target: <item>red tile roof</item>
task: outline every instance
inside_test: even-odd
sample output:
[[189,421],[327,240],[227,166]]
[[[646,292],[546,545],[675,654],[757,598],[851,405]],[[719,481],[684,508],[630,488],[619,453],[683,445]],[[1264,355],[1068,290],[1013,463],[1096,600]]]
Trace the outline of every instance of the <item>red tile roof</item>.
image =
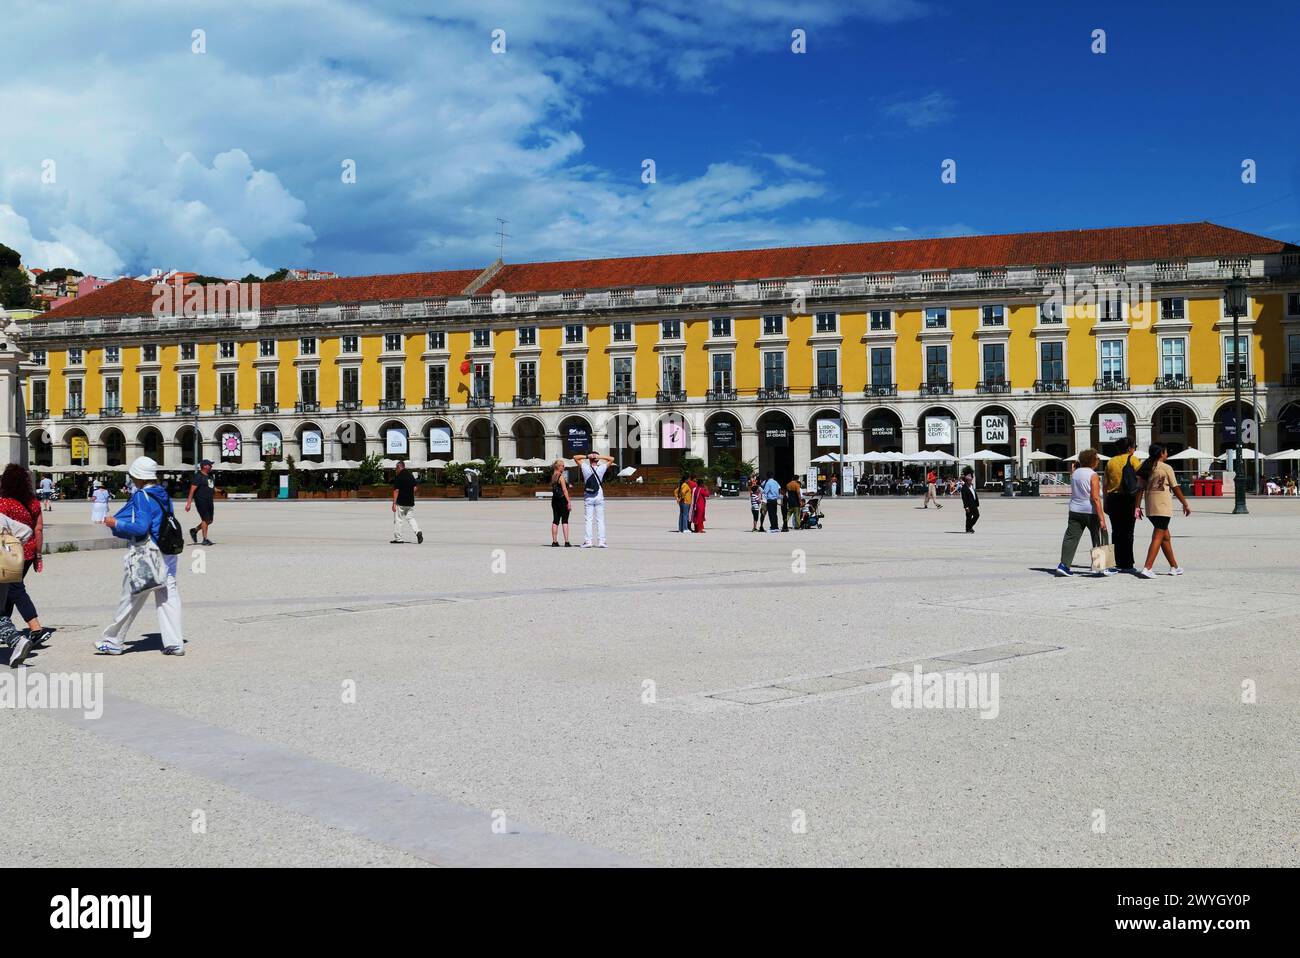
[[[1199,223],[962,237],[533,263],[505,265],[477,292],[483,296],[498,288],[508,293],[669,285],[765,279],[990,267],[1078,264],[1266,254],[1300,250],[1292,244],[1208,223]],[[414,300],[461,295],[483,271],[474,269],[262,284],[260,296],[263,307]],[[125,278],[43,314],[53,319],[149,314],[153,306],[152,284]]]

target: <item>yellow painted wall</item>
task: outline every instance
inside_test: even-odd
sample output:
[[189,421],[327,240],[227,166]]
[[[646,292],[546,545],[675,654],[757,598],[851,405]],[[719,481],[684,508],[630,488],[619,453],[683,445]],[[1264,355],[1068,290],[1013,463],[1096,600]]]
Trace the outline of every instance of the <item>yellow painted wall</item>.
[[[1032,333],[1038,319],[1038,307],[1034,305],[1008,307],[1007,321],[1009,329],[1007,364],[1007,374],[1013,389],[1032,388],[1033,381],[1037,378],[1036,340]],[[977,355],[977,366],[981,358]]]
[[897,334],[894,360],[896,381],[899,392],[918,391],[924,376],[923,350],[919,338],[919,334],[923,324],[923,311],[920,309],[898,310],[893,318]]
[[542,402],[557,402],[563,390],[563,363],[559,354],[559,348],[563,341],[563,331],[561,327],[545,328],[538,329],[537,341],[542,353],[538,357],[538,390]]
[[762,386],[762,369],[761,350],[756,346],[762,331],[762,323],[761,316],[733,317],[733,335],[736,340],[736,353],[733,368],[734,383],[740,397],[753,396],[756,390]]
[[603,402],[612,388],[610,358],[606,350],[612,341],[612,327],[606,322],[587,327],[586,334],[589,348],[586,372],[586,388],[591,402]]
[[321,360],[317,380],[317,388],[322,411],[333,411],[341,397],[340,376],[336,362],[341,353],[341,340],[332,336],[318,339],[318,351]]

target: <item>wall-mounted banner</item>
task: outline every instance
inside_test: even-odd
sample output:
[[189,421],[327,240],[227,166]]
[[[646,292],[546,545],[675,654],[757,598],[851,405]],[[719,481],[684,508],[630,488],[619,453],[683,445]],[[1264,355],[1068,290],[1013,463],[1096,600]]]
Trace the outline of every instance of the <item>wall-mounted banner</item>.
[[452,436],[450,427],[442,426],[433,426],[429,432],[429,453],[431,459],[437,454],[452,454]]
[[1126,439],[1128,435],[1127,419],[1123,414],[1107,413],[1098,414],[1098,435],[1100,443],[1112,442]]
[[982,417],[981,424],[981,441],[988,445],[1001,445],[1010,443],[1010,431],[1007,417],[1003,415],[987,415]]
[[763,442],[768,446],[773,447],[782,447],[789,446],[791,442],[790,430],[785,427],[766,427],[762,433]]
[[873,438],[890,439],[896,437],[897,431],[893,425],[872,425],[870,428],[870,433]]
[[393,427],[386,431],[385,437],[386,455],[391,456],[408,456],[408,435],[406,429]]
[[712,445],[716,448],[733,448],[737,446],[737,435],[735,425],[731,420],[722,419],[715,422],[711,427]]
[[816,444],[820,447],[828,446],[839,447],[841,443],[841,422],[837,419],[821,419],[816,421]]
[[314,456],[323,455],[323,436],[320,431],[310,430],[306,430],[301,435],[301,451],[303,456]]
[[87,438],[80,436],[75,436],[70,438],[70,455],[73,460],[88,460],[89,456],[89,444]]
[[282,438],[279,432],[271,430],[266,430],[261,433],[261,454],[263,458],[279,458],[282,450]]
[[587,426],[580,424],[571,424],[565,427],[564,438],[569,450],[573,453],[585,453],[591,451],[592,447],[590,430]]
[[925,430],[925,446],[936,445],[949,445],[953,443],[953,420],[948,418],[931,417],[926,419]]
[[686,425],[682,422],[674,419],[669,419],[662,423],[662,449],[688,449]]
[[242,442],[240,434],[236,431],[230,431],[221,435],[219,443],[222,459],[237,459],[241,458],[242,452]]

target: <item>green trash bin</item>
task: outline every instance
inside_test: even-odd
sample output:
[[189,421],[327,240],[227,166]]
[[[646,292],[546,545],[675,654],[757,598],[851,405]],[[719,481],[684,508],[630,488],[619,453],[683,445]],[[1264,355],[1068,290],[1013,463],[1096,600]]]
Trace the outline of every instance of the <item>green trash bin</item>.
[[1179,480],[1180,488],[1185,497],[1191,497],[1193,494],[1193,480],[1189,478]]

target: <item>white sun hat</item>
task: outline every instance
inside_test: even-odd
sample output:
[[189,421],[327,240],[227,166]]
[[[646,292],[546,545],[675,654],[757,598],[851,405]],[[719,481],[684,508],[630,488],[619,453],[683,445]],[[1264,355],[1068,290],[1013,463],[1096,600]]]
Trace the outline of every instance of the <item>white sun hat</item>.
[[131,464],[127,473],[133,478],[143,481],[157,481],[157,463],[151,458],[144,455],[135,459]]

